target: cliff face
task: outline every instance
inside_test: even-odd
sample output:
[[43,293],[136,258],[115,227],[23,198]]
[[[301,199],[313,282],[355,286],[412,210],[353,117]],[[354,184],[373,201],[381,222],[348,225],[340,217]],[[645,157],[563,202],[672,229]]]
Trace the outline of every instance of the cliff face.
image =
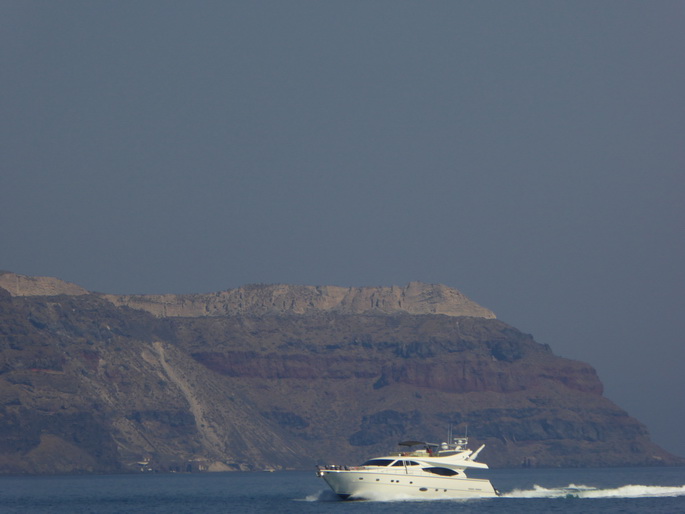
[[[481,317],[407,312],[413,294],[435,309],[456,311],[451,301],[464,298],[445,287],[415,284],[405,288],[377,288],[326,293],[324,288],[256,285],[242,293],[242,304],[232,304],[238,292],[218,293],[213,315],[169,317],[155,310],[159,302],[137,303],[125,298],[91,294],[25,295],[0,289],[0,473],[45,473],[87,471],[123,471],[141,468],[192,470],[305,468],[319,462],[357,463],[371,455],[392,450],[399,439],[442,440],[450,423],[458,434],[467,427],[474,444],[487,443],[481,459],[493,466],[557,466],[666,464],[680,462],[650,442],[645,427],[602,396],[602,385],[590,365],[557,357],[529,336],[493,318],[485,308]],[[183,304],[187,297],[166,297],[166,305]],[[438,305],[436,290],[446,298],[446,305]],[[274,297],[296,300],[274,305]],[[204,299],[185,310],[209,305]],[[377,309],[395,309],[390,315]]]

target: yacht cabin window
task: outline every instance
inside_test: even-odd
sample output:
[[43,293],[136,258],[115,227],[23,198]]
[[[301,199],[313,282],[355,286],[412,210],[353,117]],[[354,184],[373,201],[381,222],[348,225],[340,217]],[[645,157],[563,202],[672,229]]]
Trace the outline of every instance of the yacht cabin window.
[[382,467],[389,466],[392,462],[393,464],[394,460],[384,459],[372,459],[368,461],[367,461],[362,465],[365,466],[377,466]]
[[420,464],[414,461],[396,460],[392,465],[393,467],[406,466],[417,466]]
[[425,468],[422,468],[422,470],[431,473],[442,476],[453,476],[458,474],[458,472],[452,469],[439,467],[429,467]]

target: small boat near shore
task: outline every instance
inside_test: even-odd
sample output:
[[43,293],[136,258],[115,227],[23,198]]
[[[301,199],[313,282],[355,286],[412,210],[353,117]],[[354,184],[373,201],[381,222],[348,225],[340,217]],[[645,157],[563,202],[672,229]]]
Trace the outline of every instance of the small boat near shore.
[[468,469],[488,469],[487,464],[475,461],[485,444],[475,451],[467,449],[468,438],[454,438],[454,443],[445,443],[437,444],[419,441],[403,441],[398,444],[407,450],[370,459],[360,466],[351,467],[334,465],[318,466],[317,473],[339,497],[345,500],[414,499],[434,499],[486,498],[498,496],[498,492],[487,479],[468,478],[464,471]]

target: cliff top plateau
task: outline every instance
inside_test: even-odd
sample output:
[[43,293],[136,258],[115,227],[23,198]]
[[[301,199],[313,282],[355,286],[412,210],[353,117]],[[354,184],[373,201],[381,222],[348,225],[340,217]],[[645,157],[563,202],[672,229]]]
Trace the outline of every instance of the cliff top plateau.
[[[405,287],[356,287],[277,285],[251,285],[209,294],[120,295],[105,294],[101,296],[118,306],[126,306],[147,311],[159,317],[176,316],[188,317],[237,315],[260,316],[272,314],[287,315],[311,315],[323,312],[332,312],[342,314],[442,314],[450,316],[467,316],[487,318],[496,318],[493,312],[480,306],[455,289],[440,285],[411,282]],[[13,296],[46,296],[87,294],[88,291],[74,284],[49,277],[30,277],[7,272],[0,272],[0,286],[8,291]]]

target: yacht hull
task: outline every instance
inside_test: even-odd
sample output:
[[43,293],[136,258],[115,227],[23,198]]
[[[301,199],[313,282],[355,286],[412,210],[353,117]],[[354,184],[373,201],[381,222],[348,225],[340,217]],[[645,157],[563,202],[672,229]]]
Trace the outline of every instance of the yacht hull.
[[498,494],[488,479],[482,479],[430,476],[419,476],[408,474],[398,474],[378,473],[366,470],[320,470],[319,474],[336,494],[346,500],[420,499],[436,500],[441,499],[480,498],[494,497]]

